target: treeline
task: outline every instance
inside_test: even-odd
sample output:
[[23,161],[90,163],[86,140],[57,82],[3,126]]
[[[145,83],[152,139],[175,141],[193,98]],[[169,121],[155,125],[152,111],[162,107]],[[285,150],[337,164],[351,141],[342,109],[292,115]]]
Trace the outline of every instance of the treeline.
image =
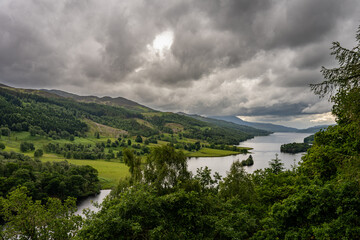
[[46,97],[36,94],[23,92],[2,88],[0,88],[0,113],[2,117],[0,120],[0,125],[6,126],[13,131],[29,131],[31,127],[37,127],[41,129],[37,131],[40,135],[43,132],[52,136],[56,133],[58,136],[62,137],[64,131],[68,132],[70,135],[81,136],[88,130],[88,126],[79,119],[87,118],[103,124],[129,131],[132,135],[136,135],[140,134],[144,136],[149,136],[159,132],[139,123],[134,119],[144,119],[143,114],[122,108],[93,103],[87,103],[77,102],[69,99],[56,97]]
[[306,143],[299,143],[293,142],[295,143],[282,144],[280,148],[280,151],[286,153],[291,153],[293,154],[302,152],[306,152],[311,146],[310,144]]
[[[184,127],[183,136],[187,138],[197,139],[209,142],[211,144],[222,145],[220,144],[231,145],[236,145],[240,142],[248,139],[254,136],[253,132],[249,133],[246,133],[245,130],[252,131],[253,129],[248,130],[247,128],[243,128],[237,125],[225,124],[218,126],[213,123],[209,123],[187,116],[179,114],[169,113],[162,113],[158,116],[154,116],[146,118],[149,122],[156,126],[161,130],[168,133],[173,133],[172,130],[165,126],[168,123],[175,123],[180,124]],[[268,132],[262,131],[259,131],[256,133],[264,135]]]
[[66,162],[43,163],[39,160],[35,160],[22,154],[11,152],[0,151],[0,196],[6,197],[9,192],[20,186],[25,186],[28,190],[28,194],[34,199],[43,200],[49,197],[55,197],[63,200],[69,196],[79,198],[84,197],[98,193],[100,189],[97,170],[89,166],[78,166],[70,164]]
[[[44,151],[48,153],[55,153],[61,155],[65,158],[72,159],[86,159],[90,160],[103,159],[108,159],[108,160],[116,158],[122,160],[123,152],[119,147],[125,148],[130,147],[134,148],[133,152],[137,155],[143,155],[150,152],[150,150],[147,146],[136,143],[132,143],[130,139],[126,144],[124,139],[121,141],[116,140],[112,142],[109,138],[106,143],[104,142],[99,142],[94,145],[90,144],[69,144],[49,143],[44,146]],[[104,149],[108,148],[107,153]]]
[[52,131],[59,133],[62,131],[66,131],[72,134],[78,135],[87,131],[88,128],[86,124],[77,119],[76,115],[73,110],[53,104],[48,104],[52,102],[46,98],[33,94],[28,94],[1,88],[0,89],[0,125],[8,127],[11,131],[28,131],[31,126],[35,127],[36,126],[46,133]]
[[315,135],[313,135],[315,134],[311,135],[307,137],[304,138],[304,143],[312,144],[313,143],[315,139]]

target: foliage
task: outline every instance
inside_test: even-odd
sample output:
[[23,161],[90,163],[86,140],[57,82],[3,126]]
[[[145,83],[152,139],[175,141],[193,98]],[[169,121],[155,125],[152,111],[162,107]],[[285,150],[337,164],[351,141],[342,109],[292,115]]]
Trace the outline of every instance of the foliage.
[[286,153],[291,153],[293,154],[302,152],[306,152],[311,146],[310,144],[306,143],[299,143],[293,142],[295,143],[282,144],[280,148],[280,151]]
[[20,151],[23,152],[31,151],[35,150],[34,144],[32,143],[26,142],[22,142],[20,145]]
[[34,157],[38,157],[36,158],[43,156],[43,150],[41,149],[37,149],[34,153]]
[[97,177],[98,173],[95,169],[89,166],[78,166],[69,164],[66,162],[48,163],[43,163],[38,160],[34,160],[27,156],[21,154],[2,152],[0,152],[0,156],[4,159],[0,159],[0,196],[5,196],[10,192],[19,186],[24,186],[28,188],[29,195],[34,199],[39,200],[45,199],[48,197],[56,197],[64,200],[68,196],[79,198],[80,197],[85,197],[92,194],[98,193],[100,188],[99,181]]
[[131,183],[141,181],[142,177],[141,162],[141,158],[137,156],[134,156],[133,152],[128,149],[125,149],[123,153],[123,159],[125,164],[129,167],[129,171],[131,175]]
[[269,163],[271,172],[275,174],[277,174],[281,173],[281,170],[282,172],[284,168],[283,165],[284,165],[278,157],[278,154],[276,154],[275,157],[275,159],[272,159]]
[[312,144],[314,141],[315,137],[314,133],[313,135],[311,135],[307,137],[304,138],[304,143]]
[[248,155],[250,156],[245,160],[243,160],[240,162],[241,166],[252,166],[254,163],[252,155]]
[[30,239],[49,240],[47,239],[61,240],[72,239],[80,228],[82,223],[81,217],[74,214],[76,210],[76,198],[68,198],[62,204],[61,200],[54,198],[48,198],[46,204],[41,204],[41,201],[33,201],[31,197],[28,197],[26,188],[24,187],[13,190],[6,199],[0,197],[0,216],[2,215],[5,221],[7,222],[3,232],[2,239]]
[[136,137],[135,142],[140,143],[144,142],[143,141],[142,137],[140,135],[136,135],[138,136]]
[[177,152],[174,148],[168,145],[165,145],[161,147],[157,147],[152,150],[151,154],[147,156],[144,171],[144,181],[153,185],[158,189],[162,189],[166,190],[173,187],[177,185],[178,181],[183,181],[187,180],[190,176],[190,174],[187,170],[187,160],[185,156],[181,151]]
[[227,199],[235,197],[238,201],[246,203],[250,202],[254,200],[255,194],[252,181],[249,174],[245,172],[242,163],[236,160],[231,166],[230,170],[227,175],[224,179],[220,184],[220,194],[223,198]]

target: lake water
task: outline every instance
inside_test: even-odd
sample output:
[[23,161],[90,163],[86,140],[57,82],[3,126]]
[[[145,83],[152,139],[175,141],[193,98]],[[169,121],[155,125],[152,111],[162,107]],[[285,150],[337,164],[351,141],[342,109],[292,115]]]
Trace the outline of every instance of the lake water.
[[[284,168],[289,168],[296,163],[300,160],[303,153],[294,154],[280,153],[280,146],[285,143],[299,142],[303,142],[303,139],[312,134],[306,133],[275,133],[268,136],[260,136],[240,143],[240,146],[253,148],[250,154],[244,154],[222,157],[210,157],[190,158],[188,161],[188,169],[192,171],[195,175],[197,168],[208,166],[212,171],[212,173],[217,172],[222,176],[225,177],[228,170],[229,170],[232,163],[237,160],[245,160],[251,154],[254,160],[254,165],[249,167],[245,167],[246,171],[250,173],[258,169],[262,169],[268,167],[268,163],[270,160],[275,158],[275,154],[277,154],[284,164]],[[100,194],[86,199],[79,204],[77,214],[83,215],[82,214],[83,209],[88,208],[96,212],[99,210],[92,205],[92,201],[95,202],[102,203],[105,197],[109,194],[111,190],[101,190]]]
[[245,167],[247,172],[251,173],[258,169],[262,169],[269,166],[269,161],[275,158],[275,154],[278,154],[278,158],[282,160],[285,168],[289,169],[293,165],[298,163],[304,153],[293,154],[281,153],[280,148],[281,144],[296,142],[303,142],[303,139],[312,134],[306,133],[283,133],[278,132],[267,136],[259,136],[249,140],[241,142],[239,146],[253,148],[249,154],[244,154],[222,157],[208,157],[190,158],[188,162],[188,169],[195,173],[197,168],[208,166],[212,171],[212,173],[217,172],[224,178],[232,163],[237,160],[245,160],[251,154],[254,161],[254,165],[249,167]]
[[74,214],[80,215],[84,217],[83,212],[84,209],[88,208],[92,211],[96,212],[100,210],[94,206],[92,202],[97,202],[100,204],[101,204],[106,196],[110,194],[111,190],[107,189],[106,190],[102,190],[101,189],[100,194],[93,196],[88,197],[78,204],[78,209],[76,213]]

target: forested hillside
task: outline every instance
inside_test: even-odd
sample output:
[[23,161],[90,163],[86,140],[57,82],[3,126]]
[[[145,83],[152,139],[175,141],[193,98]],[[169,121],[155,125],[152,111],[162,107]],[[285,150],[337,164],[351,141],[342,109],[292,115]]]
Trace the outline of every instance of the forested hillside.
[[[93,102],[84,100],[85,97],[72,98],[66,98],[46,92],[17,89],[6,87],[0,87],[0,115],[1,113],[0,125],[9,128],[13,131],[28,131],[32,127],[37,127],[46,134],[62,136],[62,132],[68,133],[77,136],[83,136],[88,130],[88,125],[82,120],[87,119],[102,124],[123,130],[134,136],[139,135],[148,137],[165,133],[174,134],[173,124],[177,124],[176,134],[181,133],[190,138],[206,141],[213,144],[237,144],[242,141],[257,135],[265,135],[269,132],[248,128],[240,128],[236,126],[222,126],[217,124],[209,123],[178,114],[155,112],[134,103],[124,105],[120,107],[121,104],[114,104],[119,100],[113,99],[106,102],[106,98]],[[127,108],[128,105],[132,106]]]

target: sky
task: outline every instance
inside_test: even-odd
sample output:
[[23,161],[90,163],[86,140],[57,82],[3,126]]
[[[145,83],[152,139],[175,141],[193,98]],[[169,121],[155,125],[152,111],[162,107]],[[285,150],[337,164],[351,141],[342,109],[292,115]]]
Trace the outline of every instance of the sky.
[[323,82],[320,67],[336,67],[336,62],[330,54],[331,42],[338,41],[347,48],[355,47],[355,32],[360,24],[360,1],[356,0],[157,0],[56,0],[0,0],[0,82],[14,87],[58,89],[81,95],[124,97],[157,110],[200,114],[204,116],[221,115],[236,115],[245,120],[278,123],[289,126],[302,127],[333,123],[334,117],[330,114],[331,104],[326,99],[320,99],[310,91],[309,84]]

